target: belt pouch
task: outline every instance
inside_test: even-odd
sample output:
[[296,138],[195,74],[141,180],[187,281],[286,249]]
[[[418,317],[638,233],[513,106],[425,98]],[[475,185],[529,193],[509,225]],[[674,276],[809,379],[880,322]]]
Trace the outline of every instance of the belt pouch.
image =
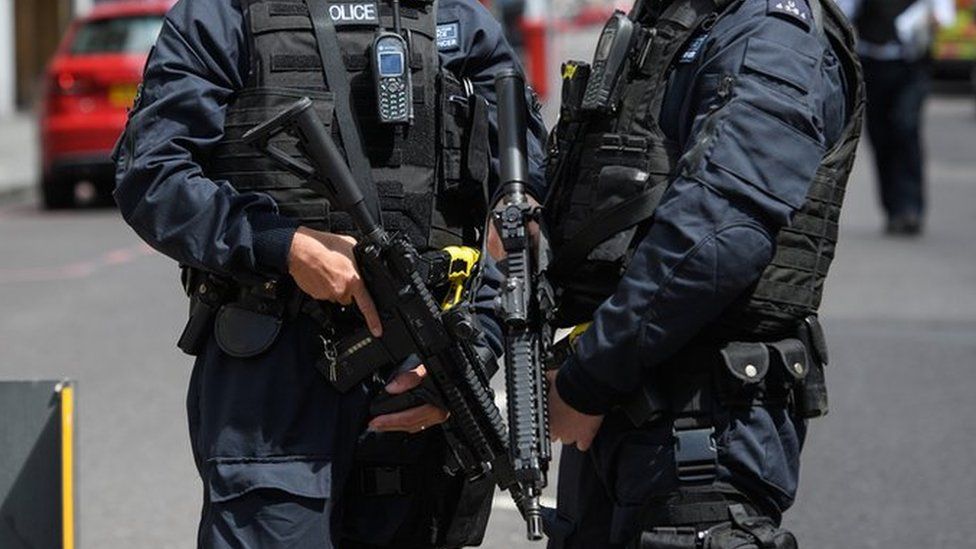
[[719,377],[720,398],[726,406],[748,406],[752,404],[758,395],[760,388],[770,369],[770,355],[766,346],[761,343],[743,342],[730,342],[720,350],[723,373]]
[[809,363],[809,369],[802,383],[797,386],[795,393],[798,412],[804,419],[811,419],[824,416],[829,412],[828,397],[825,376],[825,369],[827,362],[827,349],[823,330],[816,316],[812,316],[807,318],[799,331],[800,338],[812,352]]
[[767,344],[771,352],[771,371],[766,383],[768,398],[787,401],[791,392],[801,386],[810,369],[810,361],[805,344],[797,338],[790,338]]
[[275,342],[281,329],[282,321],[280,317],[247,309],[236,303],[231,303],[220,308],[216,318],[214,332],[217,343],[223,352],[234,358],[250,358],[261,354],[269,349]]
[[796,393],[799,406],[798,407],[800,413],[803,418],[810,419],[825,416],[829,410],[824,365],[815,361],[811,363],[810,368],[802,384],[800,384]]

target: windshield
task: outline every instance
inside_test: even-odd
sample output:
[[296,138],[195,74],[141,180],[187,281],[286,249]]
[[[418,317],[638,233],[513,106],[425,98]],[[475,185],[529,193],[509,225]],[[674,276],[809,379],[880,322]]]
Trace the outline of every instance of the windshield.
[[90,21],[79,28],[71,48],[71,53],[79,55],[94,54],[143,54],[148,52],[154,44],[163,22],[162,16],[137,16],[106,19],[99,19]]

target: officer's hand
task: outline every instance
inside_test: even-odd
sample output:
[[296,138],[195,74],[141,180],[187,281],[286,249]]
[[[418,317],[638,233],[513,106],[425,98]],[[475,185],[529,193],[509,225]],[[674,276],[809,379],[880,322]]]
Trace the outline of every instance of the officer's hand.
[[[504,259],[507,255],[496,224],[493,216],[489,218],[487,241],[487,251],[496,261]],[[529,230],[532,246],[538,246],[540,228],[538,223],[534,221],[529,223]],[[526,196],[528,201],[533,206],[539,206],[538,202],[530,196]],[[492,211],[497,211],[504,208],[503,203],[499,202]]]
[[[369,428],[374,431],[384,432],[399,431],[411,433],[416,433],[445,422],[449,416],[448,412],[429,403],[421,406],[395,413],[378,416],[369,423]],[[402,373],[396,376],[393,381],[386,386],[385,390],[392,395],[402,394],[419,386],[427,374],[426,368],[422,365],[410,371]]]
[[604,416],[593,416],[580,413],[563,401],[559,394],[555,382],[557,371],[551,371],[547,373],[549,381],[549,402],[550,438],[554,441],[560,441],[564,444],[570,445],[575,443],[580,451],[588,451],[603,421]]
[[382,327],[376,307],[365,286],[356,266],[353,251],[356,242],[353,238],[300,227],[297,231],[292,242],[288,263],[289,272],[301,290],[316,299],[347,305],[355,303],[362,313],[372,335],[379,338],[382,334]]

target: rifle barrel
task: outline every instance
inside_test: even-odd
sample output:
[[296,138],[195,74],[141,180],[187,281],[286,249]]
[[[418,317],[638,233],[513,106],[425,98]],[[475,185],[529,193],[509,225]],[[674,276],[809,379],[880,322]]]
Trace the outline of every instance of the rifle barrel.
[[528,180],[528,170],[526,154],[527,146],[527,139],[525,135],[527,106],[525,95],[525,83],[523,75],[515,69],[506,69],[496,75],[495,83],[498,109],[500,172],[500,181],[503,186],[515,185],[519,192],[523,191],[524,185]]

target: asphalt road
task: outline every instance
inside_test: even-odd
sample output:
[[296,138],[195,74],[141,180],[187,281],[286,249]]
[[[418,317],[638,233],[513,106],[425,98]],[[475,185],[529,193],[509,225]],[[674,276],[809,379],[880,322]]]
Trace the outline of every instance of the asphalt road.
[[[823,311],[833,357],[829,372],[832,414],[813,424],[804,456],[800,498],[787,520],[806,548],[962,548],[976,545],[974,457],[976,453],[976,275],[976,120],[971,98],[935,98],[927,112],[927,137],[931,156],[930,219],[925,235],[915,241],[884,238],[875,200],[868,153],[861,154],[844,219],[842,240]],[[191,362],[174,348],[186,312],[173,263],[144,247],[113,211],[91,209],[52,214],[39,212],[32,199],[0,206],[0,379],[72,378],[79,382],[81,546],[91,549],[192,547],[201,489],[189,453],[183,405]],[[512,510],[499,505],[485,547],[512,549],[537,546],[524,541],[522,525]]]

